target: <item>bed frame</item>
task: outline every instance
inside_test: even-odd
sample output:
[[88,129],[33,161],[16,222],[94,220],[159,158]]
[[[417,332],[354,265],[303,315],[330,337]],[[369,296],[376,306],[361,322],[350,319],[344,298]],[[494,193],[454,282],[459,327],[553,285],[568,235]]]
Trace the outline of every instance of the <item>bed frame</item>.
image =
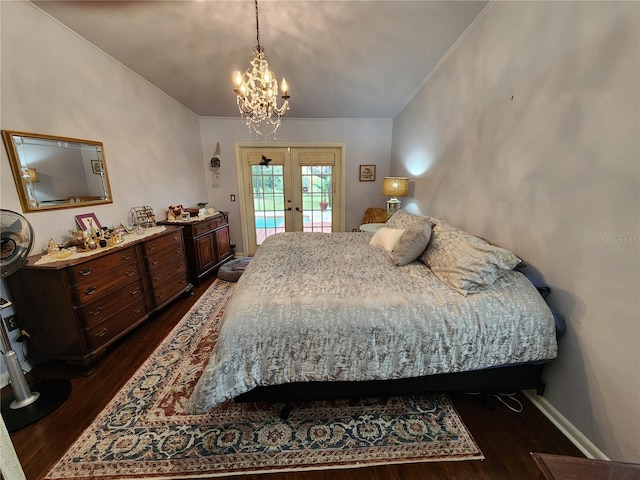
[[240,403],[251,402],[285,403],[280,416],[285,420],[291,411],[293,402],[374,396],[379,397],[431,393],[464,392],[479,392],[485,405],[492,409],[495,405],[494,397],[490,394],[501,391],[510,391],[526,389],[535,389],[538,395],[543,395],[545,387],[542,377],[544,363],[510,365],[487,369],[394,380],[345,382],[304,382],[258,387],[233,399]]

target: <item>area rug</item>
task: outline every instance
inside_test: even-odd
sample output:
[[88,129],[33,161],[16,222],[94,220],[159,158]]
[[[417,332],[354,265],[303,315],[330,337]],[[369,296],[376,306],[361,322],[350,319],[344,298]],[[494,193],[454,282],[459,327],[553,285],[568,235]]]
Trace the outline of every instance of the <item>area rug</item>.
[[357,467],[399,463],[484,459],[483,455],[446,396],[436,395],[374,399],[296,403],[288,420],[279,419],[280,404],[240,404],[230,401],[203,415],[186,415],[185,404],[211,353],[226,302],[235,284],[216,280],[150,357],[48,473],[46,479],[174,479],[205,478],[243,474]]

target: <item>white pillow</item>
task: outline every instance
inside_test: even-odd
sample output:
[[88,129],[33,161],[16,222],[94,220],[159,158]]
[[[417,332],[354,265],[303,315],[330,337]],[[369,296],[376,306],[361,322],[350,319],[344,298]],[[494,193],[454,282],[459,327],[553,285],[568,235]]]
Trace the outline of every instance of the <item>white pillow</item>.
[[380,246],[384,247],[387,252],[391,253],[404,233],[404,229],[394,229],[382,227],[374,234],[370,242],[370,245],[375,246]]

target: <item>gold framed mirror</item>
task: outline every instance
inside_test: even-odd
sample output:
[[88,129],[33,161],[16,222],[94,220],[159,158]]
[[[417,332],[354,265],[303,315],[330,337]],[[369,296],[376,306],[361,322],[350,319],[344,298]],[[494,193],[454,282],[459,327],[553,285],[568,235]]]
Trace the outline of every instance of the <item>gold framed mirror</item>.
[[16,131],[2,130],[2,135],[22,208],[25,213],[47,210],[81,207],[89,205],[113,203],[102,142]]

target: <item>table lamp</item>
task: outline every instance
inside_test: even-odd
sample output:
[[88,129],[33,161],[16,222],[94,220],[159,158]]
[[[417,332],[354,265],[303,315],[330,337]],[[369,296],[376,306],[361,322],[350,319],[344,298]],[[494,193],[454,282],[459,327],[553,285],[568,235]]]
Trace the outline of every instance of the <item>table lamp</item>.
[[407,196],[409,179],[402,177],[384,177],[382,194],[391,197],[387,202],[387,217],[389,218],[400,208],[401,202],[397,197]]

